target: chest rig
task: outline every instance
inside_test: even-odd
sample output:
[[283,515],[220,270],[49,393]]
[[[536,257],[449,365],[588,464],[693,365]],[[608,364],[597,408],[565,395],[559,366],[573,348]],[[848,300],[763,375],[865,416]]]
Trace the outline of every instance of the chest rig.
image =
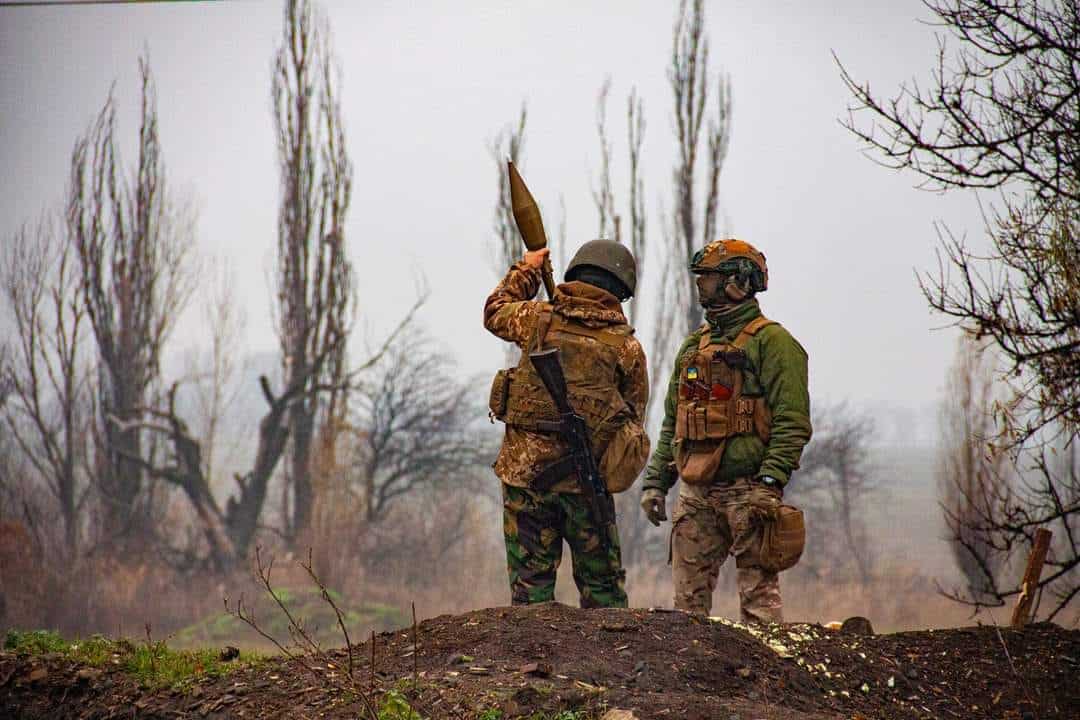
[[772,416],[763,397],[743,395],[745,373],[752,372],[745,349],[751,337],[774,322],[760,315],[745,326],[732,343],[713,343],[708,326],[704,328],[697,350],[686,354],[681,362],[674,439],[676,465],[681,479],[690,484],[709,484],[715,479],[729,437],[752,433],[768,443]]
[[619,351],[634,332],[628,324],[593,328],[546,310],[540,313],[534,335],[516,367],[497,372],[488,405],[491,417],[521,429],[540,432],[540,423],[558,420],[558,413],[551,398],[528,357],[529,352],[548,346],[558,347],[566,380],[569,401],[575,412],[583,417],[590,432],[594,453],[602,456],[608,438],[598,437],[597,432],[604,421],[623,408],[624,402],[619,391]]

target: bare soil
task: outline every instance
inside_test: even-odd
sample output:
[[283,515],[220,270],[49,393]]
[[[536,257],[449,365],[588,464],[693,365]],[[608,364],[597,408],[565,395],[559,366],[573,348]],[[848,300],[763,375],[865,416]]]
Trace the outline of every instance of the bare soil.
[[[377,706],[384,692],[397,688],[425,718],[477,718],[485,710],[500,709],[504,718],[572,710],[597,719],[612,709],[632,710],[635,717],[737,720],[935,718],[1042,720],[1080,718],[1080,631],[1040,623],[1018,631],[987,626],[864,636],[800,624],[753,628],[661,610],[586,610],[550,603],[523,608],[495,608],[425,620],[415,630],[408,628],[375,636],[373,665],[370,639],[352,648],[353,679]],[[333,650],[330,666],[274,658],[252,667],[242,667],[222,678],[201,678],[182,688],[144,689],[118,669],[89,669],[59,656],[22,656],[0,653],[0,717],[25,718],[339,718],[371,717],[360,699],[335,687],[350,664],[347,651]]]

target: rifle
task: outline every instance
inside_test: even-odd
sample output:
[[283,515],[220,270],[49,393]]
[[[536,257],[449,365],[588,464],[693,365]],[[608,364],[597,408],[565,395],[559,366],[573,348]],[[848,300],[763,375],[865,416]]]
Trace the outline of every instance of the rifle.
[[[512,213],[520,234],[527,249],[533,252],[547,247],[547,240],[538,205],[512,162],[508,160],[508,173]],[[550,258],[545,258],[542,268],[543,281],[549,300],[553,299],[555,286]]]
[[570,447],[570,455],[581,489],[587,500],[592,518],[597,527],[602,549],[610,555],[611,545],[609,531],[615,527],[614,503],[600,474],[592,449],[588,428],[583,418],[575,413],[568,399],[566,381],[560,361],[560,351],[556,348],[530,353],[529,358],[551,397],[559,414],[559,421],[539,421],[539,429],[549,432],[557,432]]

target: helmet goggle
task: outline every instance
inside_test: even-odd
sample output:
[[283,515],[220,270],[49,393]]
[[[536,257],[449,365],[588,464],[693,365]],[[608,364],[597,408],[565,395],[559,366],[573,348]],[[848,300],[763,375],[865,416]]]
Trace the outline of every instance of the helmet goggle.
[[764,255],[744,241],[732,239],[712,241],[694,253],[690,265],[690,272],[697,274],[714,272],[726,276],[738,276],[740,284],[750,279],[752,288],[757,292],[767,288],[767,273]]

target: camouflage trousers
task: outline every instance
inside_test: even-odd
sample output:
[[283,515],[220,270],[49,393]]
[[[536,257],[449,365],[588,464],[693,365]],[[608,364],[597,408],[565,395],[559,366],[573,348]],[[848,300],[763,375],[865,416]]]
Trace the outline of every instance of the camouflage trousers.
[[503,484],[504,514],[504,534],[507,556],[507,564],[513,605],[521,605],[549,601],[554,598],[556,573],[561,561],[564,538],[571,548],[574,580],[579,592],[581,607],[627,607],[627,598],[624,588],[625,571],[622,567],[617,529],[612,528],[608,552],[603,550],[597,528],[591,520],[586,499],[581,494],[542,492]]
[[763,571],[758,562],[763,534],[761,523],[751,519],[749,506],[745,502],[751,480],[741,478],[728,485],[681,485],[679,497],[672,517],[671,555],[676,608],[702,614],[709,614],[720,567],[729,555],[735,558],[742,621],[782,622],[782,604],[777,573]]

